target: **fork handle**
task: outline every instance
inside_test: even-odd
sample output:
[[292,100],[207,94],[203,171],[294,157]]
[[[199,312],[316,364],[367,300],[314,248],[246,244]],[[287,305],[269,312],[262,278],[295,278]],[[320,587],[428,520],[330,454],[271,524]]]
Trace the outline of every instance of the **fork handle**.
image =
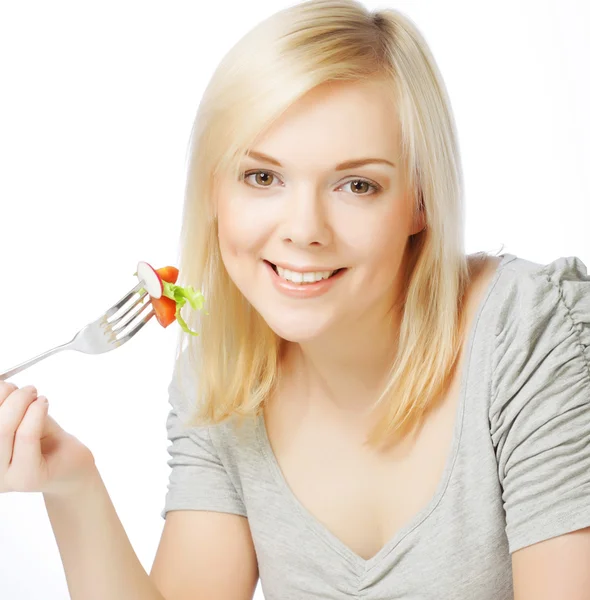
[[54,354],[67,349],[74,342],[73,341],[60,345],[45,352],[24,362],[1,374],[0,375],[0,381],[4,381],[29,367]]

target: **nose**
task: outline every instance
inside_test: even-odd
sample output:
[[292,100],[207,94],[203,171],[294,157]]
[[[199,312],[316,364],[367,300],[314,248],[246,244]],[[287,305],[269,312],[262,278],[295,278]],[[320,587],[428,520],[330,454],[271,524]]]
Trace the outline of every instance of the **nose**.
[[321,194],[310,190],[293,195],[288,199],[283,226],[283,239],[294,244],[299,247],[305,248],[311,245],[320,245],[325,246],[330,243],[331,235],[326,212],[326,207]]

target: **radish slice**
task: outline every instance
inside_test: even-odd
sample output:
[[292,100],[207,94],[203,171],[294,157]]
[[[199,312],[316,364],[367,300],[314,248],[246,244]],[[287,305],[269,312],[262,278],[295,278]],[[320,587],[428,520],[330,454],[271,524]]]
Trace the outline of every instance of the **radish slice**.
[[146,262],[140,261],[137,266],[137,276],[139,280],[143,282],[149,295],[156,299],[161,298],[163,293],[163,285],[162,280],[158,273]]

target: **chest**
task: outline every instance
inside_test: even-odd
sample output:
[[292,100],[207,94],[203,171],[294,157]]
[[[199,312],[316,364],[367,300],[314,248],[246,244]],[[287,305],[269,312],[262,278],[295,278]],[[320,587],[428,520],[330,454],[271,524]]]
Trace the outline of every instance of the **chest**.
[[324,527],[364,560],[371,558],[409,521],[430,502],[440,483],[451,448],[456,419],[459,385],[459,377],[454,375],[444,396],[423,422],[422,427],[392,450],[380,452],[363,444],[370,424],[317,407],[304,414],[296,402],[272,405],[265,410],[265,421],[269,441],[286,483],[300,504]]

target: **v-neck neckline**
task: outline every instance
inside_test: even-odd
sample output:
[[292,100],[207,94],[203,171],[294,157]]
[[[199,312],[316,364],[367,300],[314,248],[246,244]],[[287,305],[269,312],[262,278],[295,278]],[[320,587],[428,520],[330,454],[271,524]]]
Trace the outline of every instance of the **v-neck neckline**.
[[270,443],[263,411],[261,411],[256,420],[256,430],[260,448],[272,472],[276,483],[287,500],[299,514],[304,524],[355,568],[359,575],[365,574],[389,555],[404,538],[423,523],[441,502],[449,483],[458,454],[461,440],[467,383],[475,337],[481,315],[504,266],[516,258],[514,254],[506,253],[501,255],[501,259],[480,301],[473,318],[469,332],[464,361],[461,368],[458,404],[455,412],[452,439],[443,472],[433,495],[426,505],[421,509],[402,526],[396,532],[372,557],[365,559],[355,552],[331,531],[301,503],[287,482]]

